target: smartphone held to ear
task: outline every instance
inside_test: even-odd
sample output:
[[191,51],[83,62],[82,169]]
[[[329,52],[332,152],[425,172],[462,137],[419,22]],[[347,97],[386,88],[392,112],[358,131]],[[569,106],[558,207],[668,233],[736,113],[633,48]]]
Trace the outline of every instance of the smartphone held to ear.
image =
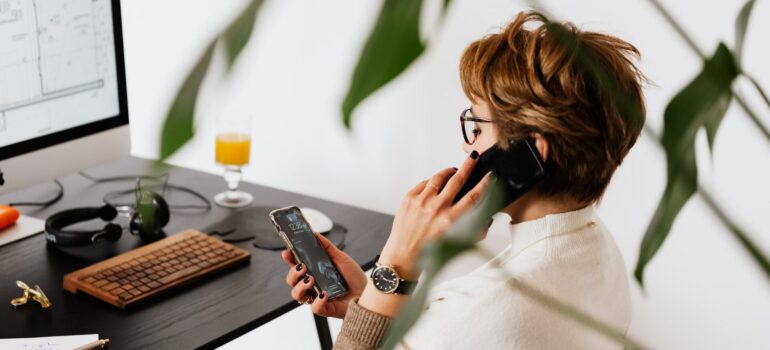
[[544,164],[538,151],[529,139],[515,139],[509,141],[509,147],[503,150],[497,143],[481,154],[468,179],[455,198],[454,202],[458,201],[477,185],[489,171],[493,173],[505,192],[504,205],[499,210],[513,202],[543,179],[546,173]]
[[320,243],[299,208],[292,206],[275,210],[270,213],[271,220],[278,234],[292,253],[296,261],[305,265],[309,275],[313,276],[315,283],[313,287],[318,295],[322,291],[327,293],[330,300],[347,294],[348,290],[346,283]]

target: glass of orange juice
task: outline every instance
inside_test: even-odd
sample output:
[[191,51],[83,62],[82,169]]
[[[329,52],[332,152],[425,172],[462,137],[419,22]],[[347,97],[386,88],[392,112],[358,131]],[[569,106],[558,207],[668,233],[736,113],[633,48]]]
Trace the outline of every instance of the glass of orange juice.
[[225,168],[224,178],[227,185],[227,190],[214,196],[214,201],[219,205],[225,207],[243,207],[253,203],[253,195],[238,189],[240,181],[242,177],[242,168],[248,164],[250,159],[251,137],[251,118],[247,115],[226,115],[217,119],[216,150],[216,162]]

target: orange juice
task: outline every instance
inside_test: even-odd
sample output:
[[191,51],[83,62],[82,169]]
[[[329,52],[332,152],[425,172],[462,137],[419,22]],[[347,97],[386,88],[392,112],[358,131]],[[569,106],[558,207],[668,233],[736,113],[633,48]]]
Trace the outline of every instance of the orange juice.
[[223,133],[216,136],[216,162],[225,165],[245,165],[249,163],[250,153],[250,135],[242,133]]

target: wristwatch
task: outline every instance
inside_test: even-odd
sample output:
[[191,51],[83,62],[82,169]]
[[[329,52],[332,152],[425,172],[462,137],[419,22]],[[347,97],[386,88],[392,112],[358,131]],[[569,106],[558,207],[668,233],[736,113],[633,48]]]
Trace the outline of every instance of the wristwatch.
[[370,276],[375,288],[384,293],[389,294],[396,294],[409,295],[413,292],[417,285],[417,281],[408,281],[401,278],[392,265],[384,265],[377,262],[375,267]]

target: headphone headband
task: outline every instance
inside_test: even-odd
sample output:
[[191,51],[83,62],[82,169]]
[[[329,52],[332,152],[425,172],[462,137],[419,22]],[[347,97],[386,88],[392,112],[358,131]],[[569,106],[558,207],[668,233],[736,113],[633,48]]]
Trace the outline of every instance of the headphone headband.
[[[66,227],[74,224],[99,218],[104,221],[114,220],[117,216],[117,210],[108,203],[100,207],[87,207],[70,209],[52,215],[45,221],[45,237],[50,244],[61,246],[78,246],[89,245],[102,238],[112,242],[117,241],[121,236],[123,230],[121,226],[113,223],[108,223],[100,230],[65,230]],[[143,203],[145,210],[136,210],[131,218],[130,229],[133,234],[138,234],[144,242],[150,242],[161,238],[165,235],[162,229],[168,222],[170,218],[169,208],[163,197],[156,193],[150,191],[152,202],[148,204]],[[142,220],[145,215],[153,217],[149,220]],[[140,211],[146,212],[143,216]]]

